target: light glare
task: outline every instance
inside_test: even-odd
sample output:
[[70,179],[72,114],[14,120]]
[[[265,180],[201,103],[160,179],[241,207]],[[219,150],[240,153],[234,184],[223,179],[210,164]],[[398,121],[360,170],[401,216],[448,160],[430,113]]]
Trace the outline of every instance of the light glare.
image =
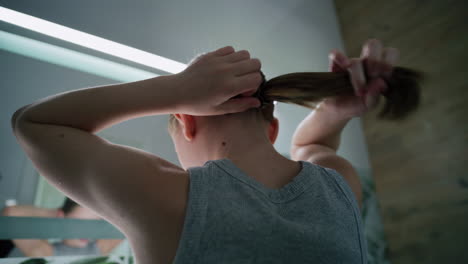
[[0,20],[59,39],[92,49],[131,61],[170,73],[178,73],[184,70],[188,65],[172,60],[147,52],[133,48],[128,46],[86,33],[44,20],[6,8],[0,6]]

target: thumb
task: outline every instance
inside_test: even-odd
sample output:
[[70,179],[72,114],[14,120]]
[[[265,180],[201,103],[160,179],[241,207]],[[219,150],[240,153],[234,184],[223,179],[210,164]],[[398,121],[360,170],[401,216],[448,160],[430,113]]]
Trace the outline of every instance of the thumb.
[[261,104],[259,99],[255,97],[240,97],[236,98],[233,98],[227,101],[219,106],[220,111],[224,114],[229,113],[233,113],[242,112],[247,110],[251,108],[256,108],[260,107]]

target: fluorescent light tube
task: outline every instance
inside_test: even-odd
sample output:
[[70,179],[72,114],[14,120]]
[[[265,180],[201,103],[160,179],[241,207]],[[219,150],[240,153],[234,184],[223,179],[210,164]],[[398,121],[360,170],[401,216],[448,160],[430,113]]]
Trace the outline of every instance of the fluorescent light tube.
[[140,50],[115,42],[70,28],[41,19],[6,8],[0,6],[0,20],[34,31],[56,38],[82,46],[131,61],[170,73],[178,73],[184,70],[188,65],[172,60],[147,52]]
[[131,82],[160,76],[157,74],[122,64],[82,53],[46,43],[10,33],[2,31],[0,31],[0,50],[4,50],[24,56],[73,69],[103,77],[124,82]]

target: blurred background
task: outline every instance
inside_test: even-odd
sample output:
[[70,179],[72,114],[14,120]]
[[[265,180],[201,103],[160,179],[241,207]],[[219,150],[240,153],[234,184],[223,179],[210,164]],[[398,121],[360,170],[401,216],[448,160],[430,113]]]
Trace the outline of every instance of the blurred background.
[[[402,122],[395,123],[376,120],[378,110],[350,121],[343,131],[338,154],[349,160],[357,170],[362,181],[364,196],[362,213],[368,245],[369,263],[468,263],[466,248],[468,241],[468,107],[464,103],[468,98],[468,83],[465,79],[468,41],[466,16],[468,9],[466,1],[394,1],[346,0],[235,1],[221,0],[183,1],[137,0],[66,1],[52,0],[37,1],[15,0],[0,0],[0,6],[186,64],[196,55],[230,45],[237,50],[245,49],[262,62],[262,70],[268,79],[291,72],[311,71],[320,72],[328,71],[328,53],[335,47],[351,57],[359,57],[364,41],[376,37],[386,46],[398,48],[401,55],[399,65],[427,72],[428,79],[422,88],[422,100],[419,110]],[[67,198],[39,174],[18,144],[11,130],[10,119],[18,108],[47,96],[76,89],[137,80],[170,73],[51,37],[5,22],[0,14],[0,149],[0,207],[4,219],[10,216],[52,217],[99,220],[91,212],[79,206],[66,206]],[[130,120],[100,131],[98,135],[114,143],[140,148],[180,166],[170,137],[166,130],[168,116],[151,116]],[[274,112],[281,123],[275,148],[287,158],[292,135],[298,124],[311,111],[303,107],[278,103]],[[132,256],[126,238],[66,242],[67,246],[81,249],[67,253],[71,255],[103,255]],[[1,237],[0,257],[7,258],[13,252],[21,251],[11,237]],[[54,235],[46,240],[50,244],[67,240],[66,236],[58,237]],[[98,251],[81,250],[96,242]],[[0,235],[7,232],[6,225],[0,225]],[[31,222],[31,233],[38,228]]]
[[429,77],[422,90],[421,109],[402,123],[378,122],[371,114],[361,118],[364,131],[385,233],[389,244],[389,257],[392,263],[468,263],[468,254],[466,247],[468,240],[468,109],[466,102],[468,98],[467,63],[468,34],[463,33],[467,27],[468,1],[400,1],[336,0],[335,4],[341,30],[343,43],[349,55],[358,55],[362,47],[361,43],[370,36],[382,40],[384,44],[398,48],[401,54],[400,64],[425,71]]

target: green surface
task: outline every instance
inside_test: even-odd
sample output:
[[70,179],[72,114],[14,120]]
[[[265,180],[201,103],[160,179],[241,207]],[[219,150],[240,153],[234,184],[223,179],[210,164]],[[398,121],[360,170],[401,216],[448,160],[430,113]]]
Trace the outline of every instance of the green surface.
[[0,219],[0,239],[9,239],[13,238],[22,239],[49,239],[53,238],[62,239],[77,239],[81,238],[86,239],[124,239],[125,237],[121,232],[112,225],[103,220],[84,220],[78,219],[56,218],[30,217],[8,217],[2,216]]

